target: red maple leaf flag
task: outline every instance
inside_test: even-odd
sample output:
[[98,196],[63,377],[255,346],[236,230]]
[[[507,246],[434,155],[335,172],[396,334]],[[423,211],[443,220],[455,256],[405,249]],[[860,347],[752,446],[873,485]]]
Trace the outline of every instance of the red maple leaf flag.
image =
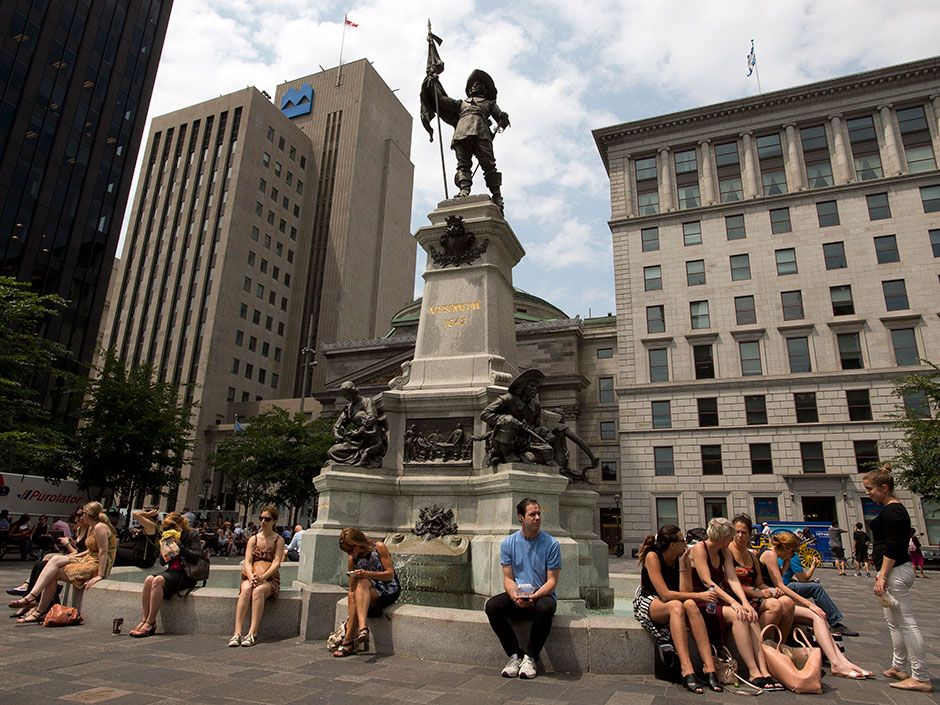
[[358,28],[359,24],[352,21],[346,16],[344,14],[344,19],[345,25],[355,28]]

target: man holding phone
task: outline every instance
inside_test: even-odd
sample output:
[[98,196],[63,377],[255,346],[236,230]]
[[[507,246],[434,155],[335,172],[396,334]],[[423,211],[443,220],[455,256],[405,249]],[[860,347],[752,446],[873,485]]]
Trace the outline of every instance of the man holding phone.
[[[541,530],[541,509],[537,499],[525,498],[518,503],[516,510],[522,528],[504,539],[500,548],[500,563],[502,567],[504,591],[490,598],[483,606],[491,626],[510,659],[501,672],[502,677],[531,679],[536,677],[536,662],[549,635],[556,606],[555,589],[561,567],[559,541]],[[510,620],[530,619],[532,623],[526,650],[521,650]]]

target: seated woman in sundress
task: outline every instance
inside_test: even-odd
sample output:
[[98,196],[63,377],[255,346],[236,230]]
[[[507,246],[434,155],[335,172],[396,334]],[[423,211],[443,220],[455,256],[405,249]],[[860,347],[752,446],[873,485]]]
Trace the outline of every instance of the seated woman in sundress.
[[[279,515],[277,509],[272,506],[265,506],[260,513],[261,530],[249,539],[246,548],[241,587],[236,609],[235,626],[234,633],[228,643],[229,647],[250,647],[255,645],[266,600],[278,598],[280,588],[280,579],[279,570],[284,554],[284,539],[273,530]],[[251,614],[250,626],[246,636],[240,636],[250,606]]]

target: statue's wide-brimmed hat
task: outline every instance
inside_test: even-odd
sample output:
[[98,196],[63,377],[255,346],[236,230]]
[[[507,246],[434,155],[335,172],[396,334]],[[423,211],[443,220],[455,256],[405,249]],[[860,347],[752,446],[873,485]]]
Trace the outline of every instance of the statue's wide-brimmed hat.
[[509,392],[513,394],[518,394],[530,380],[542,381],[546,376],[538,369],[528,369],[518,374],[514,379],[513,379],[508,388]]
[[490,75],[484,71],[477,69],[470,74],[466,84],[466,92],[468,96],[471,87],[475,81],[479,81],[484,87],[484,97],[489,100],[496,100],[497,96],[497,91],[495,83]]

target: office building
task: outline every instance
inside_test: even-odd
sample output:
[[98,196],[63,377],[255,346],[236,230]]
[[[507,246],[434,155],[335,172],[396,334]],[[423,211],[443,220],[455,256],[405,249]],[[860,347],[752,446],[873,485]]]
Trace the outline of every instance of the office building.
[[[698,527],[712,517],[747,512],[757,520],[838,520],[842,527],[872,518],[878,509],[864,496],[861,473],[892,456],[893,415],[904,408],[919,408],[924,400],[895,398],[891,387],[900,377],[924,369],[920,359],[940,360],[940,171],[936,168],[940,147],[940,59],[934,58],[595,130],[594,137],[609,176],[617,306],[617,384],[624,534],[628,547],[663,522]],[[937,543],[940,526],[939,508],[904,494],[915,525]]]
[[[31,282],[39,293],[60,295],[70,301],[66,312],[48,323],[43,334],[67,347],[74,364],[66,366],[74,372],[92,361],[125,207],[173,0],[57,2],[45,0],[5,0],[0,7],[0,214],[0,274]],[[63,399],[48,379],[36,382],[43,390],[47,407],[74,411],[77,400]]]

